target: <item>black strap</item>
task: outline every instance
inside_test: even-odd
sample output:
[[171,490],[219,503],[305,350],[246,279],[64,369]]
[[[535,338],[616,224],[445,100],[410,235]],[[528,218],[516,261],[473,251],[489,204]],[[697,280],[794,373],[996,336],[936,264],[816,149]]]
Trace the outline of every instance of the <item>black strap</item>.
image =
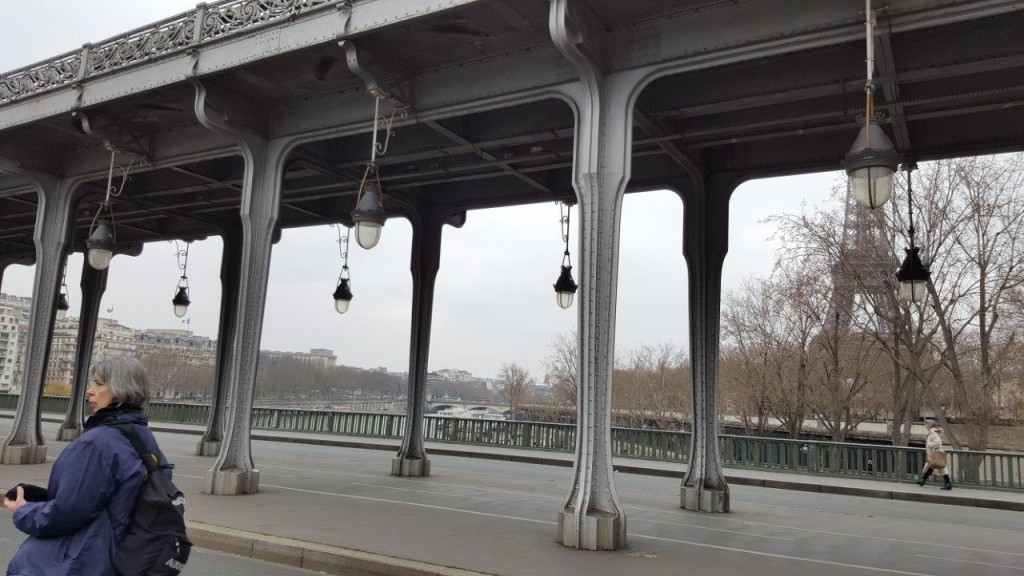
[[151,452],[142,441],[135,429],[135,425],[130,423],[119,423],[115,424],[108,424],[109,427],[114,428],[121,432],[130,442],[137,453],[142,460],[146,468],[149,473],[154,473],[160,469],[157,455]]

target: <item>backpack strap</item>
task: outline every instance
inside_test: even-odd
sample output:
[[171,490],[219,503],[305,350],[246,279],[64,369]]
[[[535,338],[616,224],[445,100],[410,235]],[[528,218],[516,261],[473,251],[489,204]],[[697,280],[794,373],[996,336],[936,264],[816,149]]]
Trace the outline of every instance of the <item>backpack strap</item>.
[[142,441],[135,429],[135,425],[130,423],[118,423],[116,424],[108,424],[109,427],[116,429],[127,438],[141,459],[148,473],[153,473],[159,470],[161,466],[158,460],[158,456],[150,451]]

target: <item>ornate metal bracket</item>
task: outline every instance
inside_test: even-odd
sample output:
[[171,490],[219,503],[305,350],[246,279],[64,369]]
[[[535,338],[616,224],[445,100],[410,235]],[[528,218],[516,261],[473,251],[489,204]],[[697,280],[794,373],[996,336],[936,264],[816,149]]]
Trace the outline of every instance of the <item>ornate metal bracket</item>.
[[262,139],[265,132],[264,121],[248,104],[238,98],[223,92],[212,89],[202,82],[194,79],[192,83],[196,90],[195,109],[196,116],[201,125],[211,130],[226,132],[236,137],[247,141],[254,137]]
[[[553,40],[564,54],[569,53],[586,60],[586,67],[606,72],[604,64],[606,60],[601,39],[604,35],[601,31],[601,26],[597,19],[583,3],[569,0],[553,0],[551,4],[550,32]],[[578,68],[585,64],[581,61],[574,61]]]
[[410,73],[401,66],[379,55],[362,48],[358,48],[352,40],[342,40],[337,44],[345,51],[346,61],[350,71],[362,80],[366,85],[368,92],[376,97],[391,100],[397,109],[403,109],[411,107],[411,88]]
[[72,116],[78,123],[84,133],[101,141],[107,150],[131,154],[139,158],[142,164],[148,164],[152,162],[153,152],[153,141],[151,137],[140,135],[139,131],[129,124],[112,120],[101,121],[97,114],[80,111],[72,111]]

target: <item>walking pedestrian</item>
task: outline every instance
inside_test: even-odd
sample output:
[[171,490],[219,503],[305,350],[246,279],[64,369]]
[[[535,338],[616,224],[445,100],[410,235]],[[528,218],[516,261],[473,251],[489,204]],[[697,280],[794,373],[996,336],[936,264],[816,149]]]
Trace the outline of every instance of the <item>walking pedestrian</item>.
[[916,483],[920,486],[924,486],[930,476],[934,471],[942,475],[944,480],[944,485],[940,488],[943,490],[952,490],[952,485],[951,480],[947,470],[946,456],[942,448],[942,435],[943,429],[934,421],[928,420],[924,423],[927,431],[926,446],[926,463],[921,478]]
[[3,502],[3,506],[13,512],[14,526],[29,535],[7,566],[8,576],[113,576],[116,546],[128,527],[137,498],[145,480],[146,468],[130,441],[111,424],[131,423],[144,444],[162,462],[166,461],[147,425],[149,421],[141,406],[149,400],[149,378],[143,365],[135,358],[123,356],[103,360],[90,368],[90,384],[85,394],[95,414],[86,421],[83,434],[67,446],[54,462],[46,491],[39,489],[42,501],[26,501],[26,490],[20,484]]

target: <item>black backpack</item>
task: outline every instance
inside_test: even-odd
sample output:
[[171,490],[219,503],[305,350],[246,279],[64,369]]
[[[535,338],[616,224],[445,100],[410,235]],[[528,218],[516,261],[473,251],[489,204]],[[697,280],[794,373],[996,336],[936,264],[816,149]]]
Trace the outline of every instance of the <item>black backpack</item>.
[[115,573],[121,576],[178,576],[187,562],[192,544],[187,538],[184,517],[184,495],[163,472],[161,468],[173,468],[172,464],[160,463],[157,455],[149,451],[138,435],[133,424],[123,423],[111,425],[122,433],[131,443],[146,467],[145,479],[132,512],[130,523],[117,547],[114,565]]

